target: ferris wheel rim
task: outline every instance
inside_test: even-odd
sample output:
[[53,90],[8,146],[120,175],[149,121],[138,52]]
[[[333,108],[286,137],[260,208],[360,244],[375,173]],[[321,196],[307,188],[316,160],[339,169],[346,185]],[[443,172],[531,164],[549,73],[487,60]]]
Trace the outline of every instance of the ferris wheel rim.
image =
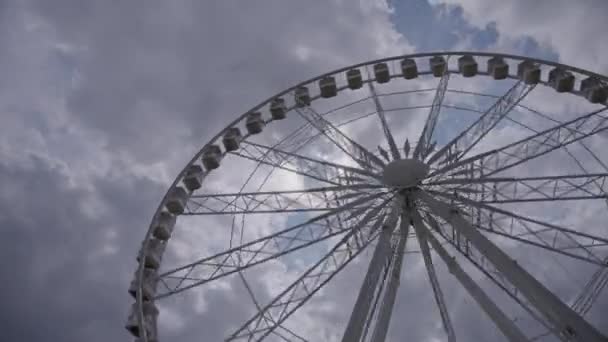
[[[439,56],[462,56],[469,55],[475,57],[498,57],[518,62],[529,61],[544,66],[548,66],[596,79],[604,84],[608,83],[608,77],[600,74],[576,67],[552,61],[519,55],[486,52],[464,51],[440,51],[436,52],[430,52],[391,56],[367,61],[336,69],[301,82],[275,94],[246,111],[221,130],[199,149],[192,158],[178,174],[165,193],[158,206],[153,216],[143,241],[140,255],[141,259],[145,257],[146,247],[153,234],[153,226],[159,215],[163,210],[164,205],[171,190],[175,188],[183,178],[188,167],[200,159],[205,149],[220,139],[227,130],[241,122],[251,113],[267,105],[274,99],[289,94],[300,87],[308,85],[320,80],[325,77],[335,75],[356,68],[368,67],[374,64],[395,61],[406,58],[414,59]],[[136,272],[137,292],[135,296],[136,314],[139,325],[143,327],[144,321],[143,304],[144,300],[142,292],[145,265],[141,261],[138,265]],[[147,331],[142,328],[142,340],[148,342]],[[490,76],[488,72],[478,71],[477,76]],[[507,78],[518,79],[509,73]],[[430,74],[430,72],[420,72],[420,75]],[[542,79],[538,84],[547,85]],[[458,73],[458,71],[448,70],[449,73]],[[375,80],[370,77],[366,82],[371,82]],[[569,93],[579,95],[575,90]],[[391,78],[401,76],[391,74]],[[315,100],[321,97],[317,96],[310,100]],[[491,96],[487,94],[477,94]],[[605,107],[608,102],[604,102]]]

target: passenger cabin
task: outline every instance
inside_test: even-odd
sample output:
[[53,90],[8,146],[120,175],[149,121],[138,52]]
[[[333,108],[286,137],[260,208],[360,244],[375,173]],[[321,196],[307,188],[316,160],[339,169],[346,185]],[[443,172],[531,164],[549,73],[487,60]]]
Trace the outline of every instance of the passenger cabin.
[[202,162],[205,169],[210,170],[216,169],[220,166],[220,162],[222,158],[222,153],[220,147],[217,145],[209,145],[205,150],[202,155]]
[[403,77],[406,79],[413,79],[417,77],[418,77],[418,71],[416,63],[413,59],[403,59],[401,62],[401,66]]
[[153,229],[153,236],[160,240],[166,241],[170,238],[174,229],[176,222],[176,218],[177,217],[166,211],[161,211],[158,217],[155,221]]
[[329,98],[333,97],[337,95],[337,88],[335,78],[331,76],[327,76],[319,80],[319,85],[321,97],[325,98]]
[[608,93],[605,85],[600,81],[596,78],[590,77],[581,81],[580,90],[588,101],[592,103],[603,103],[607,101]]
[[223,144],[227,152],[238,150],[242,139],[242,135],[239,128],[237,127],[232,127],[228,129],[224,135],[223,140]]
[[260,112],[251,112],[253,113],[249,113],[246,119],[246,128],[249,134],[257,134],[261,133],[265,125],[265,123],[263,120]]
[[166,208],[171,214],[176,215],[182,214],[184,212],[189,196],[188,192],[183,188],[178,186],[173,188],[168,194],[165,206]]
[[128,318],[127,323],[125,327],[133,336],[138,337],[143,336],[143,330],[146,330],[146,335],[149,340],[156,338],[155,334],[156,330],[154,326],[155,322],[155,317],[158,316],[158,310],[152,302],[146,301],[142,303],[142,309],[144,321],[144,329],[140,329],[137,318],[138,314],[137,304],[135,302],[132,306]]
[[472,77],[476,75],[477,75],[478,69],[478,65],[474,58],[470,55],[464,55],[458,59],[458,65],[459,71],[463,76],[464,77]]
[[299,86],[301,87],[296,88],[294,95],[294,99],[297,107],[302,107],[309,106],[311,103],[311,99],[308,88],[304,86]]
[[517,75],[524,83],[529,85],[533,84],[537,84],[540,80],[541,71],[538,65],[531,61],[527,60],[518,64]]
[[189,166],[187,170],[183,179],[183,183],[190,193],[191,192],[198,189],[202,186],[203,173],[203,169],[200,165],[194,164]]
[[285,118],[286,116],[287,109],[286,108],[285,100],[282,98],[276,98],[271,101],[270,108],[271,115],[272,119],[277,120],[281,120]]
[[[142,296],[144,300],[151,300],[156,294],[156,289],[158,281],[156,270],[148,268],[144,268],[143,273],[142,292]],[[136,298],[138,288],[137,287],[137,271],[136,271],[133,279],[130,284],[128,292],[134,298]]]
[[496,56],[489,59],[487,63],[487,70],[490,75],[496,80],[501,80],[507,78],[509,74],[509,65],[505,62],[503,58],[498,56]]
[[[159,268],[166,245],[163,241],[153,238],[151,238],[148,243],[146,249],[146,254],[144,262],[144,266],[155,270]],[[141,263],[141,254],[143,250],[140,250],[140,253],[138,254],[137,261]]]
[[555,68],[549,72],[548,81],[549,85],[554,88],[558,92],[568,92],[573,90],[575,78],[571,73],[559,68]]
[[353,90],[361,88],[363,84],[362,76],[360,70],[358,69],[351,69],[346,72],[348,87]]
[[442,56],[435,56],[429,59],[430,70],[435,77],[442,77],[445,72],[447,72],[447,64],[445,58]]
[[374,65],[374,72],[376,80],[379,83],[386,83],[390,81],[390,74],[388,66],[386,63],[378,63]]

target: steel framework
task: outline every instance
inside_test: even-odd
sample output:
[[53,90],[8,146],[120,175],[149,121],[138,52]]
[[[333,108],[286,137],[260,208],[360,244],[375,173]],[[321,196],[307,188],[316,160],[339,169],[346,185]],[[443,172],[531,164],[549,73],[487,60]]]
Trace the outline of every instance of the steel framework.
[[[252,316],[226,335],[226,341],[307,341],[287,321],[368,248],[374,251],[341,338],[342,342],[386,342],[398,294],[406,253],[420,253],[447,342],[457,341],[458,319],[452,316],[434,264],[439,259],[508,341],[530,341],[546,338],[563,341],[596,342],[608,340],[604,333],[584,318],[608,282],[607,237],[597,229],[569,224],[519,210],[518,205],[541,205],[545,208],[563,203],[583,203],[606,210],[608,168],[592,139],[608,132],[607,102],[608,77],[553,62],[512,55],[464,52],[437,52],[385,58],[343,68],[305,81],[270,98],[236,119],[204,146],[179,174],[158,207],[138,255],[139,265],[129,291],[136,300],[126,328],[143,342],[158,341],[156,301],[238,275],[254,305]],[[497,242],[496,237],[520,246],[529,246],[583,263],[596,270],[572,304],[568,304]],[[230,245],[187,262],[161,267],[163,256],[174,231],[177,217],[204,219],[219,226],[229,221]],[[282,262],[296,253],[316,258],[266,303],[260,301],[250,283],[251,271],[271,263]],[[562,119],[528,108],[522,104],[538,85],[577,95],[592,103],[593,109]],[[479,75],[512,83],[502,95],[483,95],[493,101],[486,109],[464,107],[460,104],[446,103],[449,94],[478,94],[449,88],[449,83],[460,75],[465,79]],[[468,272],[473,267],[545,330],[534,337]],[[413,139],[395,139],[390,113],[413,109],[428,110],[420,135]],[[446,143],[437,143],[442,114],[465,110],[478,116]],[[398,92],[379,92],[383,84],[425,76],[438,78],[437,88]],[[369,96],[324,112],[315,103],[364,86]],[[577,171],[545,173],[525,167],[559,154],[558,161],[566,157]],[[430,95],[432,104],[388,108],[385,97],[424,93]],[[225,160],[237,163],[234,172],[249,168],[242,183],[215,186]],[[502,145],[486,145],[493,132],[505,127],[517,127],[528,134]],[[280,139],[262,133],[266,126],[278,125],[285,118],[289,129]],[[366,127],[380,127],[380,135],[358,134],[352,125],[359,120],[371,120]],[[280,180],[280,190],[268,185],[279,176],[297,180],[296,184]],[[378,145],[379,156],[366,146],[371,139]],[[532,127],[529,116],[544,122],[544,127]],[[253,228],[253,216],[269,226]],[[348,109],[365,103],[368,113]],[[489,67],[484,72],[478,69],[478,61],[485,61]],[[332,119],[339,111],[347,112],[346,119]],[[540,71],[551,68],[548,79],[543,80]],[[526,119],[514,114],[518,110],[528,111]],[[509,66],[517,63],[517,72],[509,72]],[[423,68],[425,58],[430,58],[429,69]],[[260,114],[266,107],[270,115],[266,117]],[[280,227],[273,223],[288,218]],[[416,242],[418,250],[407,247]],[[320,92],[310,93],[316,85]],[[243,135],[239,126],[247,128]]]

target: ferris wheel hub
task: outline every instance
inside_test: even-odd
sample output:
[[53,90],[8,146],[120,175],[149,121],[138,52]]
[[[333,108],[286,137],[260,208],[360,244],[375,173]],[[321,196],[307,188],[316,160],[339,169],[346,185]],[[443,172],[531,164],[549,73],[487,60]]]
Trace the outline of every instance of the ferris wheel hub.
[[428,174],[429,170],[429,166],[420,160],[411,158],[413,159],[402,159],[394,160],[385,167],[383,172],[382,179],[386,185],[396,187],[413,187],[420,183]]

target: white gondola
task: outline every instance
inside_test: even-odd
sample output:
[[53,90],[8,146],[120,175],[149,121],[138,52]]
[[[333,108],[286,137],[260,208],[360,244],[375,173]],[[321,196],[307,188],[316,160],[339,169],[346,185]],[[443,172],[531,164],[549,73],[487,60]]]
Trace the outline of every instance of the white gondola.
[[463,76],[464,77],[472,77],[476,75],[478,71],[478,65],[474,58],[470,55],[464,55],[458,59],[458,65],[459,71]]
[[[156,293],[156,289],[158,281],[156,270],[148,268],[144,268],[143,272],[142,293],[142,297],[146,300],[150,300],[154,297]],[[128,291],[130,295],[134,298],[136,298],[137,292],[137,270],[134,277],[131,283]]]
[[300,107],[309,106],[311,102],[311,100],[308,88],[304,86],[297,87],[294,93],[294,98],[296,105],[296,106]]
[[541,71],[538,65],[530,61],[526,60],[518,64],[517,72],[517,76],[522,80],[523,80],[525,84],[537,84],[540,80]]
[[588,101],[592,103],[602,103],[606,101],[608,96],[608,92],[606,88],[606,85],[602,84],[602,82],[595,78],[590,77],[581,81],[580,90]]
[[503,58],[498,56],[496,56],[489,59],[487,63],[487,70],[490,75],[496,80],[501,80],[507,78],[509,74],[509,65],[505,62]]
[[180,187],[174,187],[167,196],[167,200],[165,206],[170,213],[174,215],[178,215],[183,213],[185,209],[189,196],[187,192],[184,188]]
[[388,66],[386,63],[376,63],[373,68],[376,81],[379,83],[386,83],[390,81],[390,74]]
[[242,135],[239,128],[237,127],[230,127],[226,132],[223,137],[223,144],[225,148],[226,151],[234,151],[239,149],[240,143],[242,139]]
[[325,98],[329,98],[333,97],[337,95],[337,88],[335,78],[331,76],[327,76],[319,80],[319,85],[321,97]]
[[[155,270],[159,268],[166,245],[163,241],[151,237],[147,246],[146,255],[144,262],[144,266],[148,268],[155,269]],[[136,261],[141,262],[141,255],[142,251],[141,249]]]
[[252,112],[247,116],[246,123],[246,127],[249,134],[256,134],[261,133],[265,125],[265,123],[263,120],[260,112]]
[[347,81],[349,88],[353,90],[361,88],[363,84],[362,76],[360,70],[358,69],[351,69],[346,72]]
[[198,189],[202,186],[203,174],[203,170],[201,166],[196,164],[192,164],[194,165],[189,166],[183,179],[183,182],[186,188],[191,192]]
[[[146,301],[142,303],[142,309],[144,321],[144,330],[146,331],[146,335],[148,339],[152,339],[156,338],[155,334],[156,330],[154,324],[155,326],[155,319],[159,312],[153,302]],[[137,305],[138,304],[134,303],[131,308],[127,321],[126,328],[133,336],[137,337],[141,337],[143,331],[139,326],[137,317],[138,315]]]
[[401,62],[401,66],[403,77],[406,79],[413,79],[417,77],[418,77],[418,71],[417,66],[415,60],[411,59],[403,59]]
[[159,215],[154,224],[153,233],[154,237],[161,240],[165,241],[170,238],[175,226],[176,222],[176,218],[177,217],[166,211],[162,211]]
[[212,170],[217,168],[220,166],[220,162],[222,158],[222,155],[220,147],[216,145],[210,145],[204,151],[201,159],[204,167],[208,170]]
[[429,63],[431,72],[435,77],[439,77],[443,76],[444,73],[447,72],[447,64],[445,58],[442,56],[435,56],[431,58],[430,57]]
[[558,92],[568,92],[573,90],[575,78],[571,73],[559,68],[555,68],[549,72],[548,81],[551,87],[552,87]]
[[281,120],[285,118],[286,116],[287,109],[286,108],[285,100],[282,98],[276,98],[274,99],[273,99],[270,105],[270,109],[271,115],[274,120]]

